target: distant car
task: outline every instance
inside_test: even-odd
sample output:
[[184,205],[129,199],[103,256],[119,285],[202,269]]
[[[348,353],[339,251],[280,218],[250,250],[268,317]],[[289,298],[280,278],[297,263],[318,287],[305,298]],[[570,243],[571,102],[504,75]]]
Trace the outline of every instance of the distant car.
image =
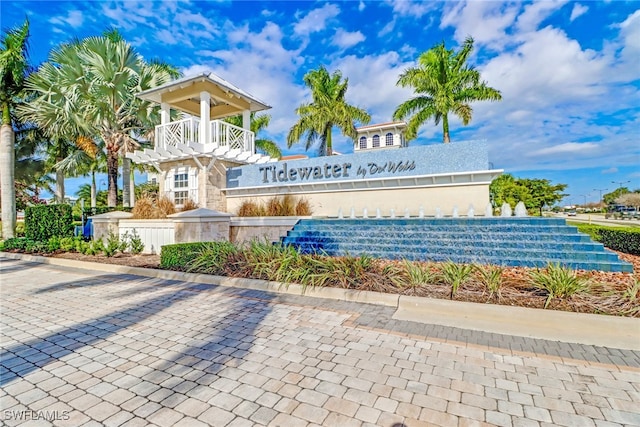
[[570,211],[566,214],[569,216],[577,216],[577,212],[575,211]]

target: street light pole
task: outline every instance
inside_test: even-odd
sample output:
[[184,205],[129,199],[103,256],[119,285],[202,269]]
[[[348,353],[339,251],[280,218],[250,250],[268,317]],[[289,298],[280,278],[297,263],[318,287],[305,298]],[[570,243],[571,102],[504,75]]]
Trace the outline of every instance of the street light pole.
[[632,182],[629,180],[627,181],[612,181],[612,183],[620,185],[619,186],[619,188],[622,188],[622,185],[628,183]]
[[578,195],[584,197],[584,201],[583,208],[586,207],[587,201],[586,202],[588,194],[586,195]]
[[604,188],[606,189],[593,189],[593,191],[599,191],[600,197],[599,196],[599,201],[602,207],[603,202],[602,197],[603,190],[604,191],[608,191],[608,189]]

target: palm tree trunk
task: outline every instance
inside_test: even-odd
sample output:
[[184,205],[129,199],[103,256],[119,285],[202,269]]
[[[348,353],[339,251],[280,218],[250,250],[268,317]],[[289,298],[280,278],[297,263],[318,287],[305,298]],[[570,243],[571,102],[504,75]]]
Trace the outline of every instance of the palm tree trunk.
[[134,176],[135,172],[133,168],[132,167],[130,174],[130,205],[131,207],[135,206],[135,202],[136,198],[135,193],[135,178]]
[[118,150],[108,150],[107,157],[108,190],[108,199],[107,203],[109,207],[117,207],[117,191],[118,187],[117,183],[118,173]]
[[326,143],[326,155],[328,156],[332,156],[333,153],[332,148],[332,130],[331,126],[328,130],[327,134]]
[[11,124],[5,124],[3,123],[0,130],[0,185],[2,232],[3,239],[13,238],[15,229],[16,218],[15,183],[14,184],[15,162],[15,155],[14,150],[15,136]]
[[442,119],[443,127],[443,143],[450,143],[449,125],[448,120],[448,115],[444,114]]
[[91,187],[91,208],[95,208],[97,205],[97,197],[96,180],[95,171],[90,172],[92,176]]
[[130,195],[131,189],[130,184],[131,180],[130,176],[131,172],[131,159],[127,158],[123,154],[122,163],[122,168],[123,190],[122,194],[123,198],[123,206],[128,207],[130,206]]
[[[64,180],[65,176],[64,172],[61,170],[56,170],[56,182],[55,199],[56,203],[60,203],[60,204],[64,203],[65,193],[65,184]],[[60,162],[63,158],[56,158],[56,163]]]

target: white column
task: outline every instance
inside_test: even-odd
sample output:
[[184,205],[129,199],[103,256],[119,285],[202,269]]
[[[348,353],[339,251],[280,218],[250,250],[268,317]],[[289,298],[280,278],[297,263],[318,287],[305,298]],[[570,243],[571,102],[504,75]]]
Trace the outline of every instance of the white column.
[[210,101],[211,97],[209,93],[203,90],[200,94],[200,120],[199,139],[201,144],[206,144],[210,142]]
[[244,110],[242,113],[242,125],[243,129],[250,130],[250,114],[251,114],[250,110]]
[[166,124],[170,122],[170,107],[168,103],[161,102],[161,109],[160,114],[161,124]]

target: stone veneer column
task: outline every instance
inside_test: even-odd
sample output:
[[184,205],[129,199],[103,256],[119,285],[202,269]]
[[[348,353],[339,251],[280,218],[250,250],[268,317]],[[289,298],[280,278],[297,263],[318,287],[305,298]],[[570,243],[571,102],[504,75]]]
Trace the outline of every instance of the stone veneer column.
[[197,209],[174,214],[167,216],[174,221],[174,239],[175,243],[199,242],[216,241],[229,241],[230,233],[230,221],[231,215],[213,210],[204,208]]
[[119,221],[122,219],[129,219],[134,215],[128,212],[116,211],[106,213],[89,217],[92,221],[93,231],[93,239],[96,240],[101,239],[103,240],[108,238],[110,233],[119,235]]
[[222,190],[226,188],[226,166],[222,161],[218,160],[212,159],[215,163],[210,169],[207,175],[201,174],[203,177],[199,182],[199,187],[205,189],[200,193],[204,198],[200,206],[210,209],[222,212],[227,212],[226,196]]

